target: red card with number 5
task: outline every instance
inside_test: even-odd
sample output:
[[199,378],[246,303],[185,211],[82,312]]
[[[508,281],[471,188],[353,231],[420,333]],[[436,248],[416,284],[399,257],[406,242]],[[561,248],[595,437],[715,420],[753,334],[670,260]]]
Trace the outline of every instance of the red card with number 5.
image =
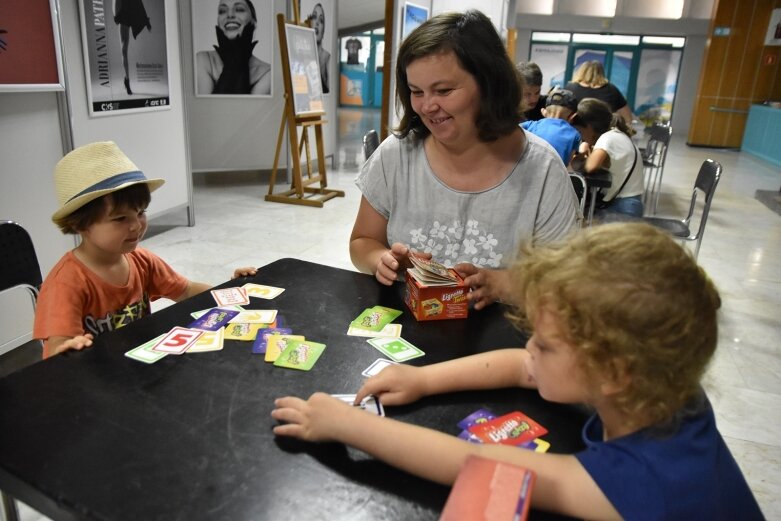
[[176,326],[171,330],[158,342],[150,349],[155,351],[178,355],[184,353],[193,345],[204,332],[199,330],[185,328]]

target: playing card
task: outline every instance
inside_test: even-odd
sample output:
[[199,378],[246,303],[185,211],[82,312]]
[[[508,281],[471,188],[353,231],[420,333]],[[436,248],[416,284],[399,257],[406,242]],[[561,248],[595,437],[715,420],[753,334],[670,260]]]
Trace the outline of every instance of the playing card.
[[365,309],[358,317],[351,322],[350,327],[361,329],[377,332],[381,331],[384,327],[398,317],[403,312],[396,310],[380,306],[373,306],[375,307]]
[[472,426],[480,423],[484,423],[497,417],[493,412],[487,409],[482,408],[475,411],[469,415],[465,418],[458,422],[458,427],[462,429],[467,429]]
[[275,361],[274,366],[283,367],[307,371],[311,369],[322,354],[326,348],[325,344],[304,340],[292,340],[287,343],[287,346]]
[[205,314],[214,309],[225,309],[235,311],[242,311],[245,309],[241,306],[237,305],[232,305],[228,306],[223,306],[219,308],[210,308],[197,311],[190,313],[190,314],[195,320],[201,317]]
[[403,362],[417,357],[424,356],[424,352],[418,348],[402,338],[382,337],[368,339],[367,342],[376,348],[385,355],[397,362]]
[[180,327],[176,326],[169,331],[165,336],[152,346],[151,350],[165,353],[178,355],[184,353],[190,347],[203,335],[204,331]]
[[498,443],[510,445],[517,445],[534,439],[547,433],[547,430],[536,422],[521,412],[516,411],[478,424],[470,426],[468,430],[487,443]]
[[215,331],[205,331],[203,335],[197,340],[195,344],[190,347],[187,352],[192,353],[215,351],[223,349],[224,345],[224,328],[221,328]]
[[247,283],[242,287],[246,292],[249,297],[255,297],[271,300],[286,290],[282,288],[251,283]]
[[280,335],[272,335],[267,338],[266,350],[264,360],[267,362],[275,362],[281,353],[286,349],[289,342],[295,340],[305,340],[305,337],[301,335],[290,335],[282,334]]
[[149,364],[153,363],[167,356],[167,353],[152,351],[151,349],[158,341],[162,339],[164,335],[161,335],[155,338],[126,352],[124,355],[135,360]]
[[290,328],[264,328],[258,330],[252,349],[252,353],[258,354],[262,354],[266,353],[268,337],[272,335],[287,334],[293,333]]
[[351,326],[348,328],[347,335],[353,336],[374,337],[400,337],[402,326],[399,324],[387,324],[381,331],[377,332]]
[[519,448],[523,448],[537,452],[544,453],[548,451],[550,447],[550,443],[540,438],[536,438],[536,439],[522,443],[518,445]]
[[417,272],[428,279],[436,279],[456,282],[457,278],[453,275],[447,267],[440,263],[430,259],[424,259],[411,254],[409,258]]
[[250,341],[254,341],[256,337],[257,331],[266,326],[263,324],[233,323],[228,323],[225,327],[225,339],[230,340]]
[[367,377],[370,377],[375,375],[382,371],[385,368],[391,365],[395,365],[397,363],[386,359],[379,358],[373,362],[370,366],[365,369],[361,374]]
[[240,312],[229,321],[232,323],[243,323],[256,324],[260,323],[267,324],[273,323],[277,314],[277,310],[246,310],[241,312]]
[[209,310],[204,314],[188,325],[189,328],[210,331],[216,331],[220,329],[234,317],[240,313],[239,311],[230,310],[218,308],[214,308]]
[[211,294],[219,306],[232,305],[244,305],[250,303],[249,298],[247,295],[246,290],[238,287],[233,287],[231,288],[226,288],[215,290],[211,290]]
[[353,405],[356,395],[354,394],[334,394],[332,396],[356,407],[359,407],[366,411],[379,416],[385,416],[384,408],[380,402],[373,396],[368,396],[363,399],[359,405]]

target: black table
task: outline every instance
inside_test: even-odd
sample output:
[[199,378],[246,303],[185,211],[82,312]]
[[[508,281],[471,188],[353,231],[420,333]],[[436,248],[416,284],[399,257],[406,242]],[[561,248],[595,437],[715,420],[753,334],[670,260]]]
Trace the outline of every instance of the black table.
[[[207,292],[100,337],[91,349],[53,357],[0,380],[0,488],[54,519],[146,520],[371,519],[437,519],[450,489],[410,475],[339,444],[311,444],[272,435],[273,398],[288,394],[308,397],[312,392],[355,393],[363,380],[360,372],[382,355],[360,337],[346,336],[347,324],[364,309],[378,304],[406,311],[395,321],[403,325],[402,336],[427,352],[408,364],[423,365],[502,347],[522,345],[523,339],[508,323],[499,304],[471,314],[469,319],[417,323],[402,302],[404,285],[382,286],[370,276],[287,258],[260,269],[257,276],[228,282],[220,287],[237,286],[249,281],[287,288],[274,300],[252,299],[249,309],[279,309],[293,332],[329,346],[311,371],[305,372],[275,367],[251,352],[251,342],[226,341],[223,351],[169,356],[149,366],[123,356],[126,351],[192,319],[188,313],[216,305]],[[534,390],[510,390],[465,392],[427,398],[408,406],[387,408],[387,416],[457,435],[457,421],[482,406],[501,414],[520,409],[548,428],[552,452],[571,452],[581,448],[580,429],[586,416],[575,407],[545,403]]]

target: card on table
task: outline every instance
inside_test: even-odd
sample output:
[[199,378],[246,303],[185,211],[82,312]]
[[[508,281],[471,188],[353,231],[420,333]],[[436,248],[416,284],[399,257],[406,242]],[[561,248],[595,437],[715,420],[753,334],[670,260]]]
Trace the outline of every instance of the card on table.
[[167,356],[167,353],[154,351],[151,349],[158,341],[162,339],[164,335],[161,335],[155,338],[126,352],[124,355],[135,360],[149,364],[153,363]]
[[349,404],[360,408],[366,411],[379,416],[385,416],[384,408],[377,398],[374,396],[368,396],[363,399],[359,405],[353,405],[356,395],[354,394],[334,394],[332,396],[341,400]]
[[234,317],[241,313],[238,311],[218,308],[214,308],[209,310],[204,314],[188,325],[188,328],[210,331],[216,331],[220,329]]
[[214,309],[225,309],[235,311],[242,311],[245,309],[241,306],[237,305],[227,305],[229,306],[224,306],[217,308],[210,308],[197,311],[190,313],[193,319],[197,319],[201,317],[205,314]]
[[314,365],[326,348],[325,344],[318,343],[306,340],[292,340],[287,342],[287,346],[275,361],[274,366],[283,367],[307,371],[311,370]]
[[287,347],[288,343],[295,340],[305,340],[304,335],[296,335],[283,334],[279,335],[272,335],[267,338],[267,342],[265,356],[264,360],[267,362],[274,362]]
[[482,408],[475,411],[469,415],[465,418],[458,422],[458,427],[462,429],[467,429],[472,426],[480,423],[484,423],[497,417],[492,411]]
[[224,328],[221,328],[215,331],[205,331],[203,335],[197,340],[195,344],[190,347],[187,352],[190,353],[206,352],[222,350],[224,346]]
[[163,336],[151,349],[154,351],[179,355],[185,352],[203,335],[204,331],[176,326]]
[[385,355],[397,362],[402,362],[419,357],[424,356],[424,352],[409,342],[401,338],[385,337],[369,338],[367,341],[369,343]]
[[289,328],[278,328],[265,328],[259,329],[252,347],[252,353],[258,354],[262,354],[266,353],[268,337],[273,335],[286,334],[291,334],[292,330]]
[[247,283],[242,287],[246,292],[249,297],[253,297],[267,299],[273,299],[286,290],[282,288],[251,283]]
[[550,447],[550,443],[540,438],[535,439],[518,445],[519,448],[523,448],[537,452],[544,453],[548,451]]
[[468,430],[483,441],[487,443],[498,443],[510,445],[518,445],[539,437],[547,433],[547,429],[540,425],[532,419],[519,411],[515,411],[490,420],[470,426]]
[[231,288],[226,288],[214,290],[211,290],[211,294],[219,306],[232,305],[243,305],[251,303],[245,289],[237,287],[233,287]]
[[386,325],[381,331],[377,332],[351,326],[348,328],[347,335],[353,336],[374,337],[400,337],[402,328],[401,324],[396,324],[392,323]]
[[367,308],[355,319],[351,322],[350,326],[355,328],[378,332],[382,330],[387,325],[403,313],[401,311],[381,306],[375,306],[371,308]]
[[368,367],[364,370],[361,374],[367,377],[373,376],[381,372],[385,368],[391,365],[397,364],[397,362],[385,359],[378,358]]
[[256,337],[257,331],[266,326],[263,324],[233,323],[228,323],[225,327],[225,339],[230,340],[250,341],[254,341]]
[[241,323],[256,324],[260,323],[267,324],[273,323],[277,314],[277,310],[246,310],[239,313],[230,319],[230,323]]

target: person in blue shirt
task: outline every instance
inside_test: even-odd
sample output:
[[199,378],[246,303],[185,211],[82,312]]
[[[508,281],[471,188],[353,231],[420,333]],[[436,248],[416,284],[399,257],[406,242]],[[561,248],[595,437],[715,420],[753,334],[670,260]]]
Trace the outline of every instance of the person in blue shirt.
[[315,393],[307,400],[295,397],[278,398],[271,416],[281,423],[272,428],[275,434],[313,441],[345,443],[412,474],[444,484],[452,484],[469,456],[476,455],[525,467],[537,475],[531,498],[532,507],[586,519],[666,520],[761,520],[762,512],[716,426],[713,410],[699,382],[717,347],[720,296],[710,279],[689,253],[668,234],[645,223],[612,223],[583,229],[564,243],[528,246],[510,273],[514,322],[532,332],[525,349],[500,349],[426,366],[392,365],[366,380],[357,393],[355,404],[372,394],[386,407],[411,403],[425,396],[469,389],[535,388],[546,401],[584,404],[595,412],[583,428],[584,449],[574,454],[539,453],[509,445],[472,443],[435,430],[369,414],[325,393]]
[[564,89],[557,89],[548,94],[545,107],[541,110],[544,118],[536,121],[526,121],[521,124],[522,128],[542,138],[552,145],[561,158],[565,166],[569,165],[581,142],[581,136],[578,130],[570,123],[576,117],[578,101],[572,92]]

